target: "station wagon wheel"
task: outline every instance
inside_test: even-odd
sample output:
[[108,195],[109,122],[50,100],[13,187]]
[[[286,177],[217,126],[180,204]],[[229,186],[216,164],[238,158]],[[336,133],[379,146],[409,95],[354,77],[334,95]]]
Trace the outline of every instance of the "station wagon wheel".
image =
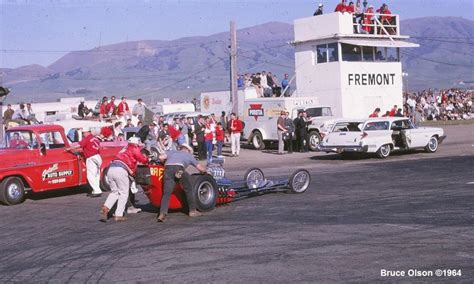
[[264,182],[265,178],[264,174],[262,170],[258,168],[252,168],[248,170],[247,170],[245,174],[244,175],[244,179],[245,183],[248,188],[253,189],[260,187]]
[[7,205],[15,205],[21,203],[25,200],[25,190],[24,185],[21,179],[17,177],[9,177],[4,179],[0,185],[0,201]]
[[296,193],[302,193],[306,191],[309,186],[311,181],[311,177],[309,172],[307,170],[301,169],[297,169],[291,176],[288,183],[291,192]]
[[432,136],[429,141],[428,143],[425,147],[425,151],[429,153],[433,153],[437,151],[439,143],[438,144],[438,140],[436,136]]
[[384,144],[386,145],[382,145],[377,151],[376,154],[377,154],[379,158],[385,159],[386,158],[390,155],[391,149],[390,145],[388,144]]

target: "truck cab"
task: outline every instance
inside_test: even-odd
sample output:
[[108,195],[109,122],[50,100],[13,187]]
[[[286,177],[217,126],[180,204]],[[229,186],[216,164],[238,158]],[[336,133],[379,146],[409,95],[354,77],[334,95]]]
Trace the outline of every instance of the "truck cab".
[[[0,201],[7,205],[13,205],[23,202],[27,191],[40,192],[57,189],[74,187],[87,184],[85,160],[80,150],[70,150],[70,145],[62,126],[54,125],[27,125],[10,128],[5,132],[5,139],[0,150],[2,161],[0,168]],[[102,167],[107,166],[115,154],[124,146],[109,142],[102,145],[101,154],[103,161]]]

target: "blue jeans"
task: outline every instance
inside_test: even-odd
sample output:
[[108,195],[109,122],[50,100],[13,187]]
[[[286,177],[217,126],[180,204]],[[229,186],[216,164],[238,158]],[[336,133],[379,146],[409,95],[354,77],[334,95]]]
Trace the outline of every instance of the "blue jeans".
[[207,154],[207,161],[210,162],[212,161],[212,157],[213,147],[212,140],[206,140],[205,143]]
[[224,141],[217,141],[217,154],[218,156],[222,156],[222,149]]

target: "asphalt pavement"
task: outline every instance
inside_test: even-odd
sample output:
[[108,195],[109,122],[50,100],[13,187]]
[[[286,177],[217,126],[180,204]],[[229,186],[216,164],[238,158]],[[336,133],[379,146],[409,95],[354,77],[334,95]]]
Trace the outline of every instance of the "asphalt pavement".
[[[138,194],[138,204],[145,211],[132,216],[124,223],[99,223],[99,210],[106,197],[93,199],[86,197],[85,188],[30,196],[24,203],[16,206],[0,206],[0,282],[104,282],[220,282],[282,282],[378,282],[383,281],[474,282],[474,125],[444,127],[448,136],[436,154],[428,154],[420,151],[396,154],[383,161],[374,157],[357,157],[345,161],[337,154],[297,153],[280,156],[275,154],[276,148],[261,151],[243,149],[239,158],[226,158],[226,170],[229,177],[239,179],[249,167],[261,167],[267,176],[289,176],[295,168],[307,168],[312,176],[312,183],[307,192],[302,194],[275,193],[247,199],[219,207],[199,218],[190,218],[180,212],[171,213],[166,224],[156,223],[156,209],[148,205],[146,196]],[[381,276],[390,273],[405,276]]]

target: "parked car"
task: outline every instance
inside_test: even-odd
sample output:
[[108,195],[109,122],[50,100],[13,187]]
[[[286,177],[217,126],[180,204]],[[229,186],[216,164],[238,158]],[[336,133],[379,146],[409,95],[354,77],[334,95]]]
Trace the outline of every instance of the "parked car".
[[326,135],[319,147],[320,150],[326,152],[347,153],[351,152],[376,153],[379,158],[387,158],[392,151],[416,149],[425,149],[426,152],[432,153],[437,151],[439,145],[446,137],[443,129],[439,128],[425,127],[416,127],[409,118],[397,117],[389,117],[385,118],[376,118],[364,120],[341,120],[335,121],[329,134]]

